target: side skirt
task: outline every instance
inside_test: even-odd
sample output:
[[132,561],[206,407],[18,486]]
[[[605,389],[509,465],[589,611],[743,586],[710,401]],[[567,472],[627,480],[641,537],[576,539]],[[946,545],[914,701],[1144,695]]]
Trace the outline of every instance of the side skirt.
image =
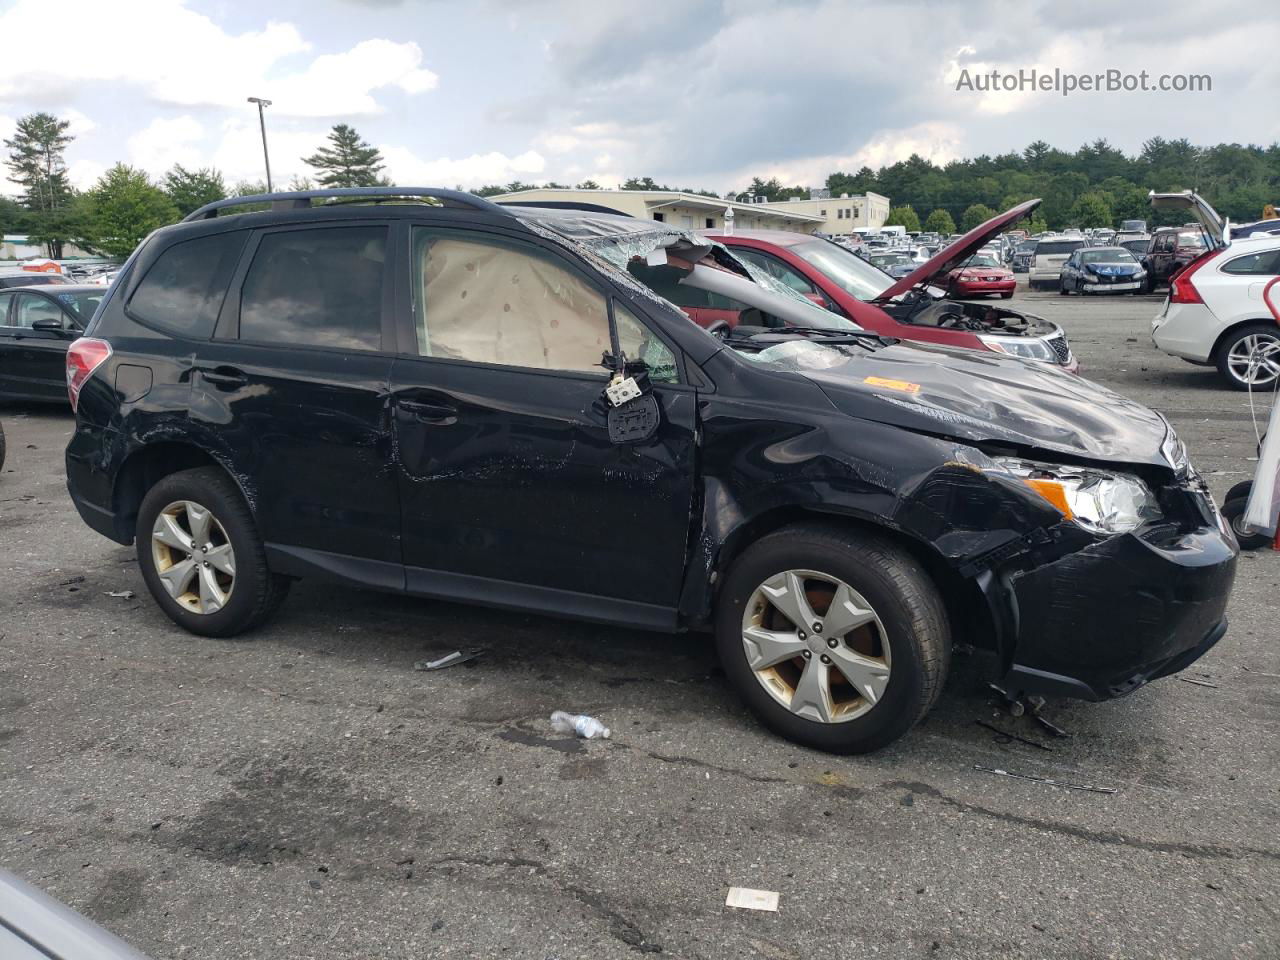
[[294,577],[312,577],[384,591],[523,612],[530,612],[603,624],[671,633],[678,632],[680,627],[676,608],[463,574],[402,565],[313,549],[266,543],[265,548],[268,563],[273,572]]

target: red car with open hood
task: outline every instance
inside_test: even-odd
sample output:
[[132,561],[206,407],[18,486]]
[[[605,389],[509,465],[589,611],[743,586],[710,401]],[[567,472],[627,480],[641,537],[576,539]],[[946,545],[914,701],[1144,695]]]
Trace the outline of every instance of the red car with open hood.
[[[960,270],[992,238],[1036,210],[1041,200],[1025,201],[968,232],[905,277],[897,280],[832,241],[806,234],[766,230],[707,233],[709,237],[727,246],[735,256],[826,308],[881,336],[995,351],[1079,371],[1062,328],[1048,320],[1007,307],[955,301],[946,294],[953,272]],[[696,321],[724,320],[735,323],[734,303],[680,304]]]

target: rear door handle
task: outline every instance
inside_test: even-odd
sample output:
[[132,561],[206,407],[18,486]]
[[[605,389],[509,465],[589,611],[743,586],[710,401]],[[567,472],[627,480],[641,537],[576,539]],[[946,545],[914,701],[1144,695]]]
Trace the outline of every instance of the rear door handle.
[[219,366],[214,368],[196,368],[202,378],[210,383],[220,387],[232,387],[245,385],[249,379],[243,371],[229,366]]
[[447,425],[456,422],[457,416],[457,411],[455,407],[445,404],[403,399],[397,401],[398,407],[421,422]]

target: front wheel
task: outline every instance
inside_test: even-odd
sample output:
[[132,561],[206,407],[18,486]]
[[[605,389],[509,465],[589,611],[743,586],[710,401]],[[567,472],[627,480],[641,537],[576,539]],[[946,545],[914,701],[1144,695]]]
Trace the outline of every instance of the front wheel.
[[1280,375],[1280,327],[1273,323],[1259,323],[1246,326],[1232,333],[1219,345],[1215,358],[1219,372],[1235,390],[1270,390]]
[[1222,515],[1229,523],[1240,547],[1244,550],[1255,550],[1263,548],[1272,543],[1272,538],[1266,534],[1245,529],[1243,525],[1243,519],[1247,504],[1247,496],[1227,500],[1221,508]]
[[719,655],[727,676],[752,712],[771,730],[797,743],[838,754],[874,751],[900,738],[928,712],[943,688],[950,658],[950,634],[945,608],[928,574],[911,555],[883,536],[799,525],[781,530],[755,543],[733,564],[717,602],[715,633]]
[[1011,299],[1013,296],[1013,292],[1005,292],[1000,294],[1002,299]]
[[136,531],[136,550],[142,575],[155,601],[175,623],[196,634],[219,637],[238,635],[260,624],[272,615],[288,593],[289,579],[270,573],[252,514],[235,483],[217,467],[186,470],[164,477],[145,495],[139,510]]

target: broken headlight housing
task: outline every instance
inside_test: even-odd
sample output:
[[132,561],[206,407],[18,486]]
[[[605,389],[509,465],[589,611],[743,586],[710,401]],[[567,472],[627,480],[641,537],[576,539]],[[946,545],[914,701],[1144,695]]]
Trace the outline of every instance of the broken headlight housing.
[[1022,458],[1000,457],[995,461],[1047,501],[1068,519],[1096,534],[1111,535],[1130,532],[1145,523],[1162,517],[1159,505],[1147,485],[1134,475],[1028,461]]
[[1018,357],[1045,362],[1056,362],[1056,356],[1052,348],[1045,340],[1033,337],[1019,337],[995,335],[979,335],[979,339],[989,348],[995,351]]

